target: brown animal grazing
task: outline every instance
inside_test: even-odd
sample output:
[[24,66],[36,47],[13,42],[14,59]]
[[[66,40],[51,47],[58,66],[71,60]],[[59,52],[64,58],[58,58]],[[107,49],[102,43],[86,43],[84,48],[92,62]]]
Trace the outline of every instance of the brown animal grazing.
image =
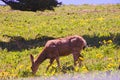
[[75,62],[77,61],[79,61],[79,63],[80,66],[81,62],[81,61],[78,60],[80,59],[78,58],[82,56],[80,54],[81,50],[87,45],[86,41],[81,37],[76,35],[75,36],[71,36],[64,38],[57,39],[51,40],[48,41],[45,46],[43,50],[39,55],[35,61],[34,62],[34,58],[31,54],[30,57],[31,60],[32,64],[31,70],[32,68],[32,72],[34,75],[37,71],[39,66],[44,60],[49,59],[50,59],[50,66],[49,64],[46,70],[48,70],[48,69],[52,64],[55,59],[56,59],[58,67],[60,67],[59,58],[61,56],[66,56],[70,54],[72,54],[74,59],[74,65],[75,67],[77,63]]

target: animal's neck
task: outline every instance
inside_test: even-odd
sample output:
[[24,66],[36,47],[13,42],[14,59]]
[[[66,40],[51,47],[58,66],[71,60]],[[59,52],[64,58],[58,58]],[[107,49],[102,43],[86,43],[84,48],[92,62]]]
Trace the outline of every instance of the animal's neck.
[[40,55],[39,55],[35,61],[35,65],[38,66],[46,59],[46,54],[44,50],[43,50]]

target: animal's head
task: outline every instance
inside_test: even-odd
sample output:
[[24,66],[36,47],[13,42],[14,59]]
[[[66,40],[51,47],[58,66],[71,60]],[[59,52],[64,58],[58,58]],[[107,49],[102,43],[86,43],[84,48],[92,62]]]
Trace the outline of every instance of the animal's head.
[[37,71],[38,67],[35,63],[34,60],[34,56],[33,58],[32,54],[30,54],[30,59],[32,64],[31,69],[33,74],[35,74]]

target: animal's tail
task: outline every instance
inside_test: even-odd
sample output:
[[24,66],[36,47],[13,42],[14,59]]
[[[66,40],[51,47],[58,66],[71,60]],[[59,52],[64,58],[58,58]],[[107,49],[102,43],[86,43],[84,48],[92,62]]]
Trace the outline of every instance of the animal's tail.
[[87,43],[85,39],[83,39],[83,43],[84,43],[83,49],[87,48],[88,47]]

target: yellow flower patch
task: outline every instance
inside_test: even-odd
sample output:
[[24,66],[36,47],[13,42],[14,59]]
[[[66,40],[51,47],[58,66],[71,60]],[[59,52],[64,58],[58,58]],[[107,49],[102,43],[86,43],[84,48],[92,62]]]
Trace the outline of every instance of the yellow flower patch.
[[89,72],[86,66],[83,66],[82,68],[82,72],[86,73]]
[[103,54],[99,53],[95,55],[97,56],[96,57],[100,59],[101,59],[105,56]]
[[112,43],[112,40],[108,40],[107,42],[108,44]]
[[79,58],[82,62],[84,59],[83,57],[79,57]]

